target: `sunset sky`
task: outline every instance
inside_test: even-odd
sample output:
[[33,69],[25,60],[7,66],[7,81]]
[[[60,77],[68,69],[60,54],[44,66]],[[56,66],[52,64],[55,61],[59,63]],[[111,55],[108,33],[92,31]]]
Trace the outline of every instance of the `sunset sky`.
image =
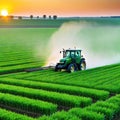
[[44,14],[49,15],[68,16],[97,16],[116,15],[120,15],[120,0],[0,0],[0,11],[3,9],[7,9],[9,13],[9,15],[26,15],[28,16],[32,14],[32,15],[36,15],[41,16]]

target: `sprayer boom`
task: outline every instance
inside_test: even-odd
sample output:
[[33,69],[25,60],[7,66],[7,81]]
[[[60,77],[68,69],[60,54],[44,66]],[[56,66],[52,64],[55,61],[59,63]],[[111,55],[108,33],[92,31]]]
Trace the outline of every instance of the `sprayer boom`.
[[43,70],[54,69],[55,69],[55,66],[46,66],[44,67],[33,68],[27,69],[26,68],[25,72],[31,72]]

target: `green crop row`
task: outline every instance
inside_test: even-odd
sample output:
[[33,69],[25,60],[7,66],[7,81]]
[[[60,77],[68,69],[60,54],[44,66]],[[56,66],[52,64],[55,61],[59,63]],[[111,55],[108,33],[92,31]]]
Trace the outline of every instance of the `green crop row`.
[[[71,75],[72,74],[67,74],[63,72],[62,73],[58,72],[59,73],[54,73],[53,71],[47,70],[33,73],[27,74],[21,74],[21,77],[20,78],[30,79],[32,80],[37,79],[35,80],[42,81],[40,80],[50,82],[60,83],[58,82],[62,83],[63,82],[65,84],[74,84],[75,80],[75,83],[79,83],[77,84],[74,85],[78,85],[76,86],[80,85],[78,84],[85,86],[87,84],[88,84],[89,79],[91,82],[91,84],[94,88],[95,83],[97,86],[97,83],[101,82],[100,81],[104,82],[102,81],[106,81],[102,78],[106,78],[102,75],[107,75],[106,77],[109,78],[109,76],[115,76],[116,72],[116,70],[119,70],[120,66],[119,64],[116,65],[115,63],[115,65],[103,67],[103,70],[102,67],[93,69],[87,70],[83,72],[81,71]],[[69,81],[68,79],[74,79],[73,81]],[[91,87],[90,85],[87,87]],[[101,79],[101,80],[99,80],[97,79]],[[80,81],[82,83],[80,84],[80,83]],[[110,70],[109,72],[107,71]],[[114,70],[114,74],[113,72]],[[111,75],[110,73],[111,71]],[[61,80],[62,78],[62,82]],[[95,72],[92,72],[93,71]],[[47,75],[44,75],[45,74]],[[16,77],[17,79],[17,76]],[[42,77],[39,77],[40,76]]]
[[[116,112],[115,113],[115,109],[117,109],[119,108],[115,106],[110,108],[106,106],[103,106],[99,104],[95,104],[86,108],[87,110],[92,111],[99,113],[101,113],[105,115],[105,119],[108,120],[112,120]],[[107,103],[102,103],[105,104]],[[109,107],[109,104],[108,105]]]
[[[5,60],[5,55],[3,56],[1,56],[0,64],[1,63],[5,63],[5,61],[8,65],[10,61],[11,62],[13,61],[16,62],[14,61],[24,60],[22,59],[27,60],[32,58],[28,58],[30,57],[26,55],[26,57],[24,52],[24,55],[22,55],[18,53],[18,55],[16,52],[16,55],[12,55],[8,57],[10,58],[6,59]],[[16,57],[17,54],[19,57]],[[6,56],[7,56],[8,55],[6,55]]]
[[82,120],[106,120],[103,118],[105,118],[103,114],[97,113],[93,111],[91,111],[84,109],[76,108],[72,108],[74,109],[69,110],[69,113],[77,116],[78,117],[82,118]]
[[92,105],[85,108],[86,110],[91,111],[92,111],[103,114],[105,115],[105,119],[108,120],[112,120],[116,115],[117,117],[117,113],[118,115],[120,111],[120,95],[115,95],[117,96],[114,96],[105,101],[99,101],[94,104],[92,104]]
[[[112,97],[107,100],[107,102],[112,103],[115,105],[120,106],[120,94],[116,94],[118,95]],[[120,108],[119,107],[119,109],[120,109]]]
[[[46,82],[53,83],[76,86],[92,88],[104,90],[109,91],[113,93],[120,93],[120,87],[119,89],[120,81],[119,77],[120,69],[120,64],[116,64],[118,65],[111,65],[111,69],[110,66],[106,66],[106,69],[104,70],[105,67],[104,66],[102,71],[102,68],[97,68],[95,69],[93,73],[89,70],[87,70],[83,72],[82,71],[74,73],[75,74],[64,74],[63,72],[61,73],[55,73],[52,71],[48,70],[49,73],[46,73],[46,71],[34,72],[35,73],[26,74],[21,73],[18,77],[19,78],[27,80],[27,79],[33,81],[42,81]],[[12,76],[15,77],[17,78],[17,76]],[[98,70],[96,71],[95,73],[95,70]],[[47,75],[44,75],[45,74]]]
[[0,67],[0,74],[11,73],[18,72],[25,71],[25,69],[32,68],[36,67],[34,68],[39,67],[44,63],[40,62],[42,63],[37,64],[39,63],[32,63],[20,65],[11,66],[5,67]]
[[49,116],[44,116],[37,119],[38,120],[83,120],[78,117],[72,114],[67,113],[69,112],[61,111],[61,112],[57,112],[54,114],[48,117]]
[[97,113],[92,111],[88,111],[80,108],[74,108],[72,109],[67,112],[64,111],[58,112],[55,113],[50,116],[43,116],[37,119],[40,120],[105,120],[104,117],[104,115],[102,114]]
[[[96,79],[96,76],[99,76],[99,78],[102,77],[102,79],[104,74],[107,75],[108,78],[110,76],[108,75],[114,74],[113,71],[116,73],[116,70],[120,69],[120,68],[119,64],[114,64],[116,65],[112,65],[96,68],[87,70],[83,72],[84,71],[76,72],[76,73],[71,75],[69,74],[65,74],[61,73],[63,74],[59,73],[60,72],[53,74],[55,73],[51,71],[49,71],[49,75],[52,75],[48,77],[52,77],[54,75],[57,77],[58,76],[59,78],[59,76],[65,80],[67,76],[68,78],[71,77],[69,78],[74,78],[78,80],[79,83],[79,80],[78,79],[82,80],[83,78],[83,81],[89,81],[86,79],[94,79],[94,76]],[[35,76],[41,76],[41,75],[45,77],[45,79],[49,76],[44,76],[44,74],[41,74],[48,71],[43,71],[38,73],[36,74],[32,74]],[[107,71],[110,70],[109,72]],[[111,71],[111,74],[110,73]]]
[[19,65],[30,63],[33,63],[35,61],[31,59],[32,60],[27,59],[25,60],[19,60],[11,61],[7,62],[9,61],[5,62],[0,62],[0,67],[6,67],[10,66]]
[[68,117],[72,116],[76,119],[74,120],[78,120],[79,118],[83,120],[112,120],[117,117],[117,116],[120,112],[120,94],[117,95],[110,98],[105,101],[99,101],[93,104],[82,109],[80,108],[73,108],[71,109],[67,112],[63,111],[61,112],[57,112],[53,114],[50,116],[44,116],[39,118],[39,120],[57,120],[55,119],[64,120],[68,120],[65,118],[70,118]]
[[61,93],[53,92],[42,90],[40,90],[29,88],[20,87],[11,85],[0,84],[0,90],[1,92],[10,93],[17,95],[21,95],[26,97],[35,98],[33,99],[38,99],[51,102],[64,106],[72,107],[79,106],[83,107],[92,103],[92,99],[90,98],[77,96],[66,94]]
[[31,99],[24,97],[22,97],[14,95],[2,93],[0,93],[0,104],[3,105],[13,107],[16,109],[17,107],[17,109],[26,110],[26,111],[38,113],[43,114],[50,114],[56,111],[57,109],[57,105],[55,105],[51,103],[46,102],[38,100]]
[[[119,84],[120,86],[119,72],[120,68],[120,64],[114,64],[116,65],[107,66],[102,68],[102,67],[91,70],[87,70],[83,72],[82,71],[74,73],[75,74],[67,74],[64,72],[58,72],[56,73],[51,70],[39,71],[31,73],[22,73],[15,75],[8,75],[8,77],[15,78],[23,79],[31,81],[39,81],[51,83],[56,83],[58,84],[75,86],[91,88],[103,90],[108,91],[112,93],[120,93],[120,89]],[[99,71],[99,72],[95,72],[95,70]],[[93,72],[93,73],[91,72],[92,70]],[[100,68],[100,71],[99,70]]]
[[67,93],[75,95],[79,95],[83,96],[90,97],[96,100],[104,100],[108,98],[109,96],[109,92],[101,90],[98,90],[90,88],[86,88],[74,86],[62,85],[49,83],[39,82],[29,81],[17,79],[7,78],[1,78],[0,81],[0,83],[2,83],[14,85],[33,88],[40,89],[42,89],[54,91]]
[[[6,61],[3,62],[0,62],[0,67],[5,67],[12,66],[25,64],[34,63],[41,63],[42,62],[43,63],[44,62],[44,58],[42,57],[41,56],[40,60],[36,60],[35,58],[28,58],[30,59],[25,58],[25,55],[24,57],[23,55],[24,59],[20,59],[16,60],[17,59],[13,60],[15,59]],[[17,54],[15,54],[15,56],[13,55],[14,58]],[[20,56],[20,55],[19,54],[19,56]]]
[[0,109],[0,120],[37,120],[30,117],[23,115],[19,114],[9,111],[8,111],[4,109]]

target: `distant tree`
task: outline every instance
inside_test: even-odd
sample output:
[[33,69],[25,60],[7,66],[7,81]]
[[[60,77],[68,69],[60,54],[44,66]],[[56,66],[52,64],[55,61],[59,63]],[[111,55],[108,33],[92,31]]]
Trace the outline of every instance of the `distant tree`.
[[48,17],[45,15],[43,15],[43,19],[46,19]]
[[18,16],[18,20],[19,18],[21,21],[22,17],[23,16]]
[[51,15],[49,15],[49,19],[51,19]]
[[37,16],[37,19],[39,19],[39,16]]
[[15,17],[13,16],[8,16],[9,19],[13,19]]
[[55,21],[57,19],[57,15],[54,15],[53,18]]
[[33,15],[30,15],[30,19],[33,19]]

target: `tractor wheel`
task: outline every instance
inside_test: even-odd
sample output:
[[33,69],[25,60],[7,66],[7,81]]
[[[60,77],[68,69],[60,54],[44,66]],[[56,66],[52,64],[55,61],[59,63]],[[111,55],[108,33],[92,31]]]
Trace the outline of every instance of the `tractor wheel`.
[[67,69],[68,72],[71,73],[75,72],[76,69],[74,64],[70,64]]
[[80,64],[80,70],[86,70],[86,62],[84,61],[83,60]]

